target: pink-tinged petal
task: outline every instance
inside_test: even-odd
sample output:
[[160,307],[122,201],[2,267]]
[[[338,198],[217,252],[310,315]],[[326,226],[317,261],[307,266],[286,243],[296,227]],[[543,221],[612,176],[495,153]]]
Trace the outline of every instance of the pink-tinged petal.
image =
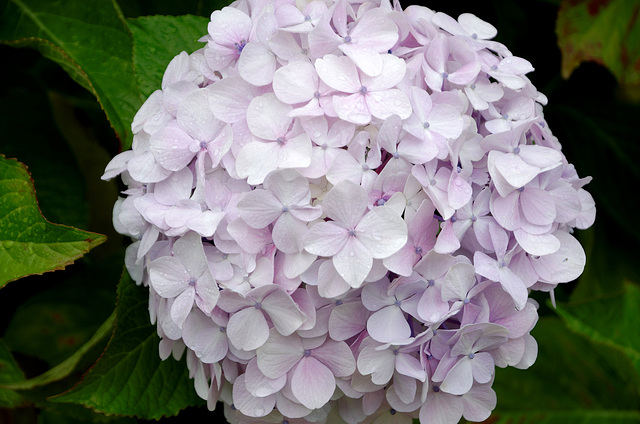
[[360,89],[361,85],[360,80],[356,66],[348,57],[344,56],[339,57],[332,55],[328,55],[321,59],[316,59],[315,66],[318,75],[324,83],[335,90],[347,93],[357,93]]
[[185,266],[191,277],[198,278],[208,271],[208,267],[201,238],[197,233],[189,232],[176,241],[173,247],[173,252],[177,258],[179,258]]
[[442,392],[436,393],[428,393],[426,400],[420,410],[419,417],[421,422],[436,424],[455,424],[459,422],[463,412],[463,406],[462,399],[457,396]]
[[346,96],[342,96],[336,95],[332,96],[332,102],[334,110],[340,118],[348,122],[359,125],[368,125],[371,121],[371,115],[366,102],[365,95],[358,93],[357,93]]
[[533,235],[523,230],[514,230],[514,235],[519,245],[528,253],[532,255],[549,255],[555,253],[560,249],[561,245],[560,241],[552,234]]
[[371,270],[373,261],[372,255],[369,251],[356,237],[348,236],[348,237],[343,247],[338,253],[333,256],[332,261],[338,273],[352,288],[356,288],[360,287]]
[[151,284],[156,292],[161,296],[167,298],[177,297],[188,287],[188,283],[190,276],[183,264],[178,258],[168,256],[164,256],[155,260],[149,264],[149,276]]
[[568,223],[577,217],[580,213],[582,209],[579,193],[570,184],[562,182],[558,182],[553,188],[549,187],[548,188],[555,204],[556,216],[555,221],[559,223]]
[[282,335],[287,336],[291,334],[299,328],[305,322],[306,317],[287,293],[282,290],[276,290],[265,298],[262,302],[262,308],[270,317],[275,329]]
[[383,259],[390,256],[402,248],[407,242],[407,227],[403,219],[390,208],[383,207],[379,207],[366,214],[358,224],[355,229],[355,237],[371,252],[371,256],[376,259]]
[[140,182],[149,183],[158,182],[163,180],[171,174],[171,171],[161,166],[150,151],[146,151],[140,154],[134,155],[127,164],[127,170],[133,179]]
[[267,175],[278,168],[280,161],[280,154],[281,146],[276,142],[268,142],[252,141],[242,147],[237,157],[236,164],[236,172],[240,178],[247,178],[248,184],[255,185],[261,184]]
[[495,391],[488,385],[483,386],[475,386],[466,394],[462,398],[464,409],[463,415],[466,420],[476,422],[481,422],[487,419],[497,404],[497,397]]
[[365,102],[370,114],[379,119],[386,119],[393,115],[398,115],[401,119],[406,119],[410,116],[412,111],[409,99],[400,89],[390,89],[389,90],[375,91],[369,91],[365,97]]
[[498,223],[507,230],[512,231],[519,229],[521,225],[520,208],[520,193],[517,191],[513,191],[504,198],[495,192],[491,200],[491,212]]
[[344,181],[337,184],[325,195],[322,206],[326,215],[345,228],[350,229],[354,228],[367,210],[368,198],[365,190],[360,186],[349,181]]
[[193,309],[187,318],[183,325],[183,332],[182,334],[185,345],[194,351],[197,357],[204,363],[214,363],[220,361],[226,356],[228,349],[228,344],[226,335],[210,318],[197,309]]
[[521,145],[517,147],[521,150],[519,154],[523,161],[532,166],[540,168],[541,171],[549,170],[561,165],[563,157],[562,153],[554,149],[538,145]]
[[295,253],[301,251],[304,247],[304,242],[308,233],[308,229],[305,223],[295,218],[289,213],[283,213],[274,225],[272,235],[275,246],[284,253]]
[[474,253],[473,261],[477,273],[482,276],[496,282],[499,280],[500,276],[498,269],[498,264],[496,260],[481,252],[478,251]]
[[520,278],[507,267],[499,267],[499,281],[505,291],[513,298],[516,308],[520,310],[525,307],[528,296],[528,292],[527,288]]
[[582,208],[580,213],[576,219],[575,224],[576,228],[582,229],[586,229],[590,227],[594,223],[596,215],[595,202],[593,198],[587,191],[583,189],[579,189],[578,192],[579,197]]
[[257,94],[252,86],[238,76],[228,76],[210,86],[211,95],[209,100],[215,117],[224,122],[231,123],[235,123],[245,119],[247,112],[247,107]]
[[396,355],[395,362],[395,366],[397,371],[401,374],[423,382],[426,380],[427,376],[426,372],[421,363],[419,359],[406,353],[401,353]]
[[292,107],[282,102],[272,93],[267,93],[253,99],[249,105],[246,115],[247,123],[252,134],[260,138],[267,140],[275,140],[279,137],[283,137],[289,129],[292,119],[288,116],[288,112],[292,110]]
[[526,187],[520,195],[521,209],[524,216],[529,222],[535,225],[547,225],[553,223],[556,217],[556,205],[550,193],[545,190],[533,187]]
[[329,318],[329,336],[334,340],[339,341],[343,341],[361,333],[366,327],[366,323],[368,316],[367,310],[358,302],[350,302],[334,307]]
[[406,276],[410,276],[413,271],[413,267],[421,257],[415,253],[416,248],[410,240],[404,247],[392,255],[384,259],[383,262],[384,266],[390,271],[399,275]]
[[586,261],[586,255],[580,243],[571,235],[565,231],[560,230],[553,233],[553,236],[560,241],[560,247],[557,252],[537,258],[531,258],[531,263],[542,280],[554,283],[560,283],[572,281],[580,276],[583,272]]
[[302,133],[286,141],[281,147],[279,153],[278,168],[282,169],[287,168],[306,168],[311,164],[312,148],[312,144],[307,134]]
[[510,339],[505,343],[494,349],[491,352],[496,367],[497,366],[503,368],[517,364],[523,357],[525,349],[524,338],[517,338],[515,339]]
[[243,79],[254,86],[265,86],[272,82],[277,63],[275,54],[260,42],[249,42],[243,49],[238,62],[238,72]]
[[407,376],[399,373],[395,373],[393,379],[393,384],[394,390],[396,394],[400,400],[406,403],[411,403],[415,399],[417,390],[417,383],[416,379]]
[[342,37],[336,34],[330,24],[330,16],[326,13],[318,22],[313,30],[308,35],[309,50],[314,57],[322,57],[328,54],[335,52],[338,45],[340,45],[343,41]]
[[469,291],[476,283],[476,271],[473,265],[461,262],[453,265],[446,274],[442,288],[442,299],[445,301],[452,301],[463,300],[466,298]]
[[335,378],[331,371],[324,365],[316,359],[312,357],[305,357],[294,367],[291,379],[291,388],[294,395],[301,404],[310,409],[317,409],[323,407],[331,398],[335,390]]
[[185,99],[178,109],[176,119],[181,128],[197,141],[208,141],[212,140],[217,132],[219,132],[221,126],[219,121],[214,117],[209,101],[210,95],[210,91],[206,89],[200,89],[193,92],[188,96]]
[[257,364],[260,370],[266,377],[274,379],[278,378],[284,375],[303,358],[304,350],[299,336],[295,335],[287,337],[280,335],[275,329],[271,329],[269,340],[257,350]]
[[271,234],[268,228],[258,230],[250,227],[241,219],[237,219],[227,226],[227,230],[236,242],[246,253],[257,254],[261,252],[263,248],[272,242]]
[[305,61],[295,61],[290,63],[276,71],[273,80],[273,90],[278,99],[287,104],[293,104],[307,102],[313,98],[318,86],[318,76],[313,65]]
[[233,314],[230,318],[227,327],[227,334],[231,343],[235,348],[246,351],[254,350],[260,347],[266,342],[269,337],[269,327],[262,312],[255,307],[248,307]]
[[448,75],[448,80],[452,83],[456,84],[465,85],[475,80],[481,69],[481,65],[480,61],[474,61],[466,64],[461,67],[454,72]]
[[252,28],[251,18],[244,12],[236,8],[228,7],[224,7],[223,9],[214,11],[211,15],[211,20],[208,26],[208,31],[214,42],[224,45],[232,45],[236,42],[240,42],[242,39],[247,40]]
[[321,204],[316,206],[295,206],[289,209],[289,213],[295,218],[301,221],[308,222],[314,221],[322,216],[322,208]]
[[191,195],[194,179],[193,174],[189,168],[183,168],[182,170],[173,173],[166,179],[156,184],[153,195],[155,200],[160,203],[166,205],[175,205],[179,200],[188,199]]
[[203,312],[210,313],[216,305],[220,295],[220,290],[216,282],[208,270],[197,280],[196,287],[196,304]]
[[327,340],[324,344],[317,348],[313,349],[312,356],[317,359],[323,364],[337,377],[349,377],[356,371],[356,361],[350,348],[345,342],[341,341]]
[[237,206],[240,216],[250,227],[258,229],[263,228],[275,221],[282,213],[282,203],[270,192],[265,190],[258,189],[249,192],[238,202]]
[[467,204],[471,200],[472,194],[472,188],[468,181],[457,172],[452,172],[452,174],[448,186],[448,198],[450,206],[456,210],[461,208]]
[[436,286],[431,286],[426,289],[422,295],[417,306],[417,315],[423,320],[428,323],[435,323],[441,321],[449,312],[450,308],[448,302],[442,300],[441,290]]
[[375,13],[369,13],[360,18],[357,24],[350,33],[351,38],[357,41],[357,45],[362,45],[377,49],[378,52],[382,53],[392,48],[398,39],[398,28],[392,20]]
[[178,171],[185,167],[192,160],[195,155],[189,149],[189,145],[194,141],[186,132],[179,127],[177,123],[172,124],[170,123],[151,137],[150,144],[150,150],[157,162],[167,169],[173,171]]
[[488,154],[496,156],[494,162],[496,168],[508,183],[514,187],[519,188],[524,186],[528,183],[540,173],[540,168],[528,164],[517,154],[493,151]]
[[245,381],[245,375],[243,374],[234,381],[232,394],[233,396],[233,403],[236,408],[245,415],[249,417],[264,417],[274,410],[276,400],[276,395],[271,395],[264,397],[255,397],[248,391]]
[[514,365],[515,368],[522,369],[526,369],[533,365],[537,357],[538,349],[537,341],[529,334],[523,336],[525,343],[525,352],[520,362]]
[[497,34],[497,29],[492,25],[478,18],[474,15],[469,13],[464,13],[459,16],[458,20],[460,24],[467,32],[467,33],[473,37],[473,34],[476,34],[477,38],[484,40],[494,38]]
[[471,388],[473,384],[473,379],[471,359],[465,356],[458,360],[454,366],[449,371],[446,375],[440,386],[440,389],[445,392],[455,395],[462,395],[468,392]]
[[447,138],[458,138],[462,133],[464,122],[460,113],[456,107],[452,105],[442,103],[434,105],[425,122],[429,124],[428,129]]
[[370,336],[377,341],[383,343],[391,343],[403,341],[411,337],[411,329],[408,324],[403,312],[398,306],[392,305],[381,309],[370,316],[367,322],[367,330]]
[[262,373],[257,365],[257,359],[253,358],[248,364],[244,375],[245,379],[246,388],[253,396],[262,398],[274,394],[282,389],[286,383],[287,379],[286,374],[276,379],[272,379],[267,377]]
[[195,297],[195,290],[193,287],[189,286],[175,299],[172,305],[170,314],[171,318],[178,328],[182,328],[184,322],[192,309]]
[[350,58],[357,67],[366,75],[375,76],[379,75],[382,70],[383,66],[382,58],[379,52],[373,48],[359,45],[359,44],[344,43],[338,46],[338,47],[346,56]]
[[381,91],[391,89],[400,83],[406,74],[406,62],[402,59],[390,54],[385,54],[380,57],[382,57],[383,67],[382,71],[379,76],[371,77],[364,75],[362,76],[361,81],[362,85],[366,87],[369,92]]
[[358,355],[357,363],[358,371],[364,375],[370,375],[374,384],[381,385],[386,385],[391,379],[395,370],[394,364],[395,362],[395,357],[391,349],[387,349],[380,351],[376,350],[373,346],[367,346]]
[[471,362],[473,373],[474,380],[480,383],[488,383],[492,379],[495,369],[494,361],[490,353],[486,352],[480,352],[475,354]]
[[134,157],[134,153],[131,149],[118,154],[108,163],[102,176],[101,175],[101,179],[107,181],[115,177],[126,170],[128,161]]
[[451,220],[447,220],[441,230],[437,237],[436,243],[433,248],[437,253],[442,254],[450,254],[456,252],[460,247],[460,241],[456,235],[453,224]]
[[225,212],[216,212],[208,210],[198,215],[197,217],[187,220],[186,225],[190,230],[194,231],[203,237],[212,237],[221,221],[225,217]]
[[349,236],[347,230],[330,222],[318,222],[310,230],[305,241],[305,249],[310,253],[320,256],[330,257],[342,250]]

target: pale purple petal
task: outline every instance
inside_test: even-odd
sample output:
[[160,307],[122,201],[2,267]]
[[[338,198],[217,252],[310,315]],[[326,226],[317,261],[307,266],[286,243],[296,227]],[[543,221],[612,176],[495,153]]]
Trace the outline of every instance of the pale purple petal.
[[267,377],[274,379],[278,378],[284,375],[296,364],[303,358],[304,350],[299,336],[295,335],[287,337],[280,335],[277,331],[272,329],[268,341],[257,350],[257,364],[261,372]]
[[393,305],[381,309],[370,316],[367,322],[367,330],[370,336],[377,341],[383,343],[391,343],[403,341],[411,337],[411,329],[408,324],[404,314],[400,307]]
[[267,340],[269,336],[269,327],[262,312],[258,309],[254,307],[249,307],[233,314],[230,318],[227,327],[227,334],[232,345],[238,349],[246,351],[255,350],[264,344]]
[[306,407],[310,409],[315,409],[323,407],[331,398],[335,390],[335,378],[332,372],[324,365],[316,359],[312,357],[305,357],[295,366],[291,379],[291,388],[295,397]]

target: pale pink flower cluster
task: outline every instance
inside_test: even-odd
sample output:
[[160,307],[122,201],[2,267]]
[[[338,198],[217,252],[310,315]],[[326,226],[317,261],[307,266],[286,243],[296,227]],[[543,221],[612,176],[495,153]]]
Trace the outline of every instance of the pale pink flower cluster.
[[105,180],[120,175],[128,188],[113,210],[116,229],[136,240],[127,250],[126,265],[135,281],[149,288],[151,321],[157,323],[161,358],[185,356],[197,392],[212,407],[223,400],[230,423],[410,423],[415,418],[426,424],[485,420],[497,404],[492,385],[495,367],[529,368],[537,356],[537,344],[529,334],[538,319],[536,303],[527,297],[530,289],[552,292],[557,284],[572,281],[584,271],[585,253],[571,231],[592,225],[596,212],[592,197],[582,188],[590,179],[580,178],[563,155],[541,112],[546,100],[526,78],[533,66],[492,40],[497,29],[469,13],[456,19],[420,6],[401,7],[386,1],[241,0],[212,14],[203,48],[192,54],[181,53],[169,63],[160,89],[151,95],[133,119],[134,146],[112,160],[104,175]]

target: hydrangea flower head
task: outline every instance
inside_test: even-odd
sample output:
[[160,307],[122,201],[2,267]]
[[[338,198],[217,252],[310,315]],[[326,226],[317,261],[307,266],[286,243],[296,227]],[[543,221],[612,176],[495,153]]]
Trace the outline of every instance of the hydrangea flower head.
[[308,2],[239,0],[213,14],[201,50],[180,54],[168,65],[161,88],[151,95],[133,119],[134,146],[113,159],[102,178],[121,176],[128,187],[113,209],[116,230],[135,239],[126,256],[127,269],[139,285],[149,287],[151,312],[160,336],[161,357],[186,355],[196,391],[213,409],[220,400],[231,422],[368,423],[399,421],[444,424],[486,420],[497,404],[492,386],[496,367],[528,368],[535,361],[538,346],[530,333],[537,320],[537,304],[528,297],[531,290],[553,291],[556,286],[576,279],[584,270],[585,253],[572,231],[589,227],[596,217],[593,199],[584,188],[591,178],[579,178],[547,126],[541,111],[546,99],[526,78],[533,66],[493,40],[498,30],[470,13],[455,18],[422,6],[401,7],[386,1],[313,0]]

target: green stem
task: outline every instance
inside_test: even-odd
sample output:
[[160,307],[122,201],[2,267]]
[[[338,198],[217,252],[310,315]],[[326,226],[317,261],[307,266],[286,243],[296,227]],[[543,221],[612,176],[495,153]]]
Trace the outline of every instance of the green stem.
[[26,390],[45,385],[62,379],[70,375],[84,355],[106,337],[111,334],[115,320],[115,310],[103,323],[97,330],[92,337],[71,356],[59,364],[49,370],[38,376],[25,380],[8,383],[0,384],[0,389],[22,390]]

